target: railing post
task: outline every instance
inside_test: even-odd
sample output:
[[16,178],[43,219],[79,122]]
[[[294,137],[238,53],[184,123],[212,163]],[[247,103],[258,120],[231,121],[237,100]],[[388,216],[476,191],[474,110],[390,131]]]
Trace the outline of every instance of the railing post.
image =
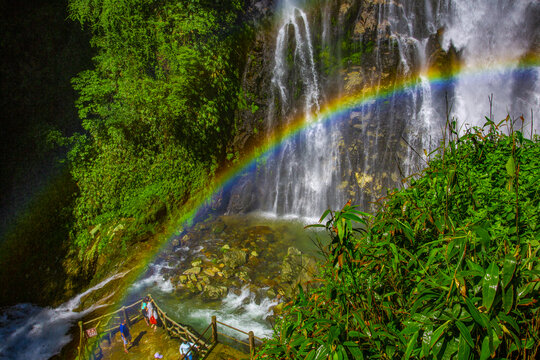
[[127,311],[124,305],[122,308],[122,310],[124,318],[126,321],[126,322],[128,329],[130,328],[130,324],[129,317],[127,315]]
[[218,341],[217,325],[217,321],[216,316],[212,316],[212,337],[213,343],[217,343]]
[[253,358],[255,351],[255,340],[253,331],[249,331],[249,340],[250,354],[250,358]]
[[169,328],[167,326],[167,319],[166,312],[162,312],[162,323],[165,329],[168,338],[169,337],[170,339],[170,335]]
[[81,359],[81,357],[82,343],[84,334],[83,331],[83,325],[82,321],[79,321],[78,323],[80,330],[80,335],[78,351],[78,356],[79,360]]

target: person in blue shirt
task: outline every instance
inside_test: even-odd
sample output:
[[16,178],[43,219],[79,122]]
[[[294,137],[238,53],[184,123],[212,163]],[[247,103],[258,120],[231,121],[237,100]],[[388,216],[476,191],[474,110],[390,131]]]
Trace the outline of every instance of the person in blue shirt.
[[128,353],[127,344],[131,345],[132,341],[131,340],[131,335],[125,319],[124,319],[121,324],[119,328],[119,331],[121,335],[122,341],[123,339],[124,352]]

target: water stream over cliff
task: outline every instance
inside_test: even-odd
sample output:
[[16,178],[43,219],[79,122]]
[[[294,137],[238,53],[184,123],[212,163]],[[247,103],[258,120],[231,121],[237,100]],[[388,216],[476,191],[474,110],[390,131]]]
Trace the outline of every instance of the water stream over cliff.
[[[463,0],[389,1],[318,1],[282,0],[278,6],[274,42],[268,56],[274,60],[267,76],[271,78],[265,125],[268,133],[284,131],[292,120],[301,118],[306,129],[283,142],[276,152],[259,163],[254,188],[258,200],[246,210],[261,210],[272,214],[315,218],[327,208],[339,208],[349,198],[367,208],[369,202],[385,194],[385,189],[399,186],[402,178],[419,171],[424,164],[424,150],[429,152],[438,146],[447,118],[457,120],[458,127],[462,132],[471,126],[482,126],[490,112],[489,96],[493,95],[492,112],[495,120],[504,118],[508,113],[513,119],[523,115],[528,119],[540,111],[538,67],[523,69],[521,65],[529,54],[537,54],[540,48],[538,17],[540,5],[532,0],[488,2],[471,2]],[[369,87],[380,88],[381,97],[349,109],[348,113],[336,121],[314,122],[326,101],[356,94]],[[434,70],[452,77],[448,80],[435,82],[429,73]],[[405,79],[410,85],[401,90],[400,85]]]
[[[265,191],[260,204],[260,210],[278,214],[293,214],[297,216],[312,216],[322,211],[330,204],[336,204],[342,201],[338,193],[331,191],[339,180],[336,170],[339,166],[338,148],[337,143],[339,136],[338,131],[333,125],[326,125],[319,122],[309,127],[295,138],[286,140],[262,171],[260,182]],[[319,81],[319,75],[316,68],[311,30],[306,13],[292,0],[285,0],[280,10],[280,22],[276,37],[274,58],[275,62],[271,75],[272,93],[269,102],[266,123],[267,128],[285,127],[300,116],[307,125],[314,121],[319,111],[322,98]]]

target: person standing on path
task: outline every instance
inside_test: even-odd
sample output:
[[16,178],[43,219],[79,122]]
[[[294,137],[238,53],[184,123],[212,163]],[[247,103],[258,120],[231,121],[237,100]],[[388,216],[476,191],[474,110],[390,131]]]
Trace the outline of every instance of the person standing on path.
[[180,359],[191,360],[193,360],[193,355],[192,350],[195,351],[198,347],[198,346],[191,342],[187,341],[181,344],[179,348],[180,355],[181,355]]
[[149,299],[147,295],[142,301],[141,306],[141,312],[148,326],[150,326],[149,320],[148,307]]
[[124,352],[128,353],[129,352],[127,348],[128,342],[130,346],[132,344],[130,331],[129,330],[126,319],[124,319],[121,324],[119,328],[119,332],[120,332],[123,343],[124,348]]
[[151,323],[151,327],[155,332],[157,329],[157,314],[155,309],[151,301],[150,300],[147,304],[147,309],[150,325]]

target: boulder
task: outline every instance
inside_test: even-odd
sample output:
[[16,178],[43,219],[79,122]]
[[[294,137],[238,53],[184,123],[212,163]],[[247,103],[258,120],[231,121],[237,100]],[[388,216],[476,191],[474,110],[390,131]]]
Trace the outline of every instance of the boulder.
[[267,297],[271,299],[275,298],[277,294],[276,293],[274,289],[271,288],[267,290],[266,295]]
[[242,250],[235,249],[231,249],[231,250],[225,253],[223,259],[224,264],[232,269],[234,269],[243,265],[247,263],[248,257],[248,253]]
[[250,279],[246,271],[239,271],[236,275],[238,279],[239,279],[244,282],[249,282]]
[[197,266],[195,266],[183,272],[184,275],[192,275],[192,274],[196,275],[200,273],[201,271],[201,267]]
[[200,267],[202,265],[202,261],[201,259],[197,259],[193,261],[192,260],[191,265],[193,267]]
[[222,275],[225,279],[229,279],[230,278],[234,275],[232,270],[228,268],[224,268],[226,269],[223,269],[221,273],[222,273]]
[[299,276],[303,270],[302,254],[299,250],[293,247],[289,247],[287,256],[283,260],[281,271],[281,277],[282,281],[287,282],[291,282]]
[[212,230],[214,234],[220,234],[225,230],[226,226],[224,222],[222,221],[217,221],[213,227],[213,230]]
[[211,277],[213,277],[220,272],[220,270],[219,268],[214,266],[215,267],[209,268],[207,268],[202,271],[208,276]]
[[207,285],[203,294],[204,297],[211,300],[218,300],[223,298],[227,295],[228,291],[228,288],[224,286],[218,286],[208,285],[208,287]]
[[222,246],[220,250],[223,252],[228,252],[226,251],[230,250],[230,246],[228,244],[224,244],[226,245]]

